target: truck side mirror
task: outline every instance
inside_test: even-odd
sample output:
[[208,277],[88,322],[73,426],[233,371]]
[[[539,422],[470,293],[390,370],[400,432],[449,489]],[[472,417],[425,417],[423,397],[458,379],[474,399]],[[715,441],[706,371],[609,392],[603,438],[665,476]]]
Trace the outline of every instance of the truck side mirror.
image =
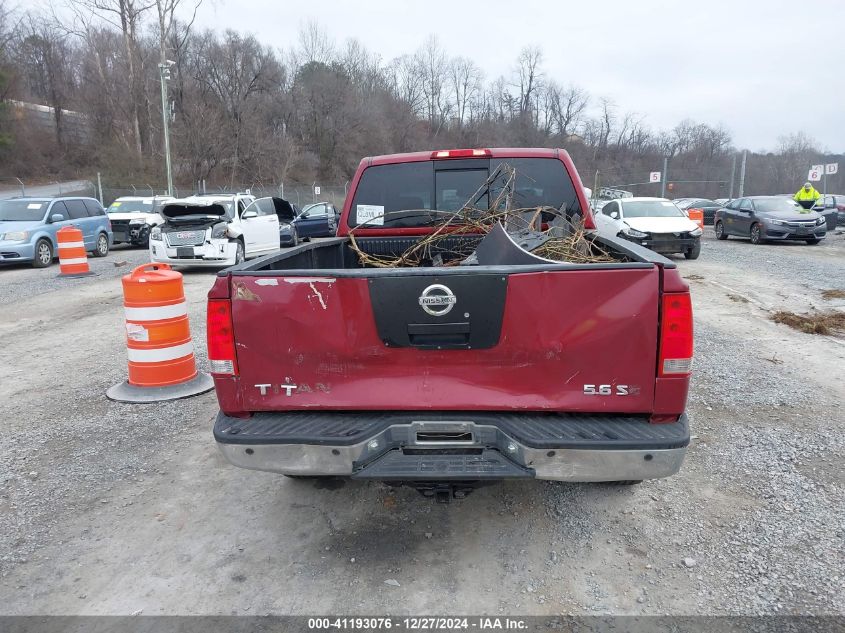
[[246,211],[242,213],[241,218],[243,220],[245,220],[258,217],[258,214],[254,211]]
[[620,212],[613,210],[608,216],[614,219],[617,220],[620,218],[619,213]]
[[55,213],[57,214],[52,214],[50,218],[51,223],[57,223],[62,221],[66,218],[61,214]]

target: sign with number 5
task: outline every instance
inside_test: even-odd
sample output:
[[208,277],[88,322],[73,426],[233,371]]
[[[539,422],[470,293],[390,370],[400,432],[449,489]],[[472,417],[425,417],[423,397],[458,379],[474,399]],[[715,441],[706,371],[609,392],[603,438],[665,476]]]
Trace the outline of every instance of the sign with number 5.
[[661,172],[657,171],[658,172],[650,172],[649,182],[653,183],[657,183],[661,182]]

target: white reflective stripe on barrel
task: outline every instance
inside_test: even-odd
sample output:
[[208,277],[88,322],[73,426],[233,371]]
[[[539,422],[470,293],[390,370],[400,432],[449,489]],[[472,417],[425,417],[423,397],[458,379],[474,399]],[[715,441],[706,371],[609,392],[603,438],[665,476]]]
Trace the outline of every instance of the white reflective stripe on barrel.
[[160,320],[179,317],[187,315],[187,306],[185,301],[179,303],[170,305],[151,307],[124,307],[127,322],[128,321],[139,322]]
[[185,357],[193,353],[193,343],[190,341],[180,345],[156,349],[145,349],[127,348],[128,358],[130,362],[150,363],[170,361]]
[[83,241],[76,241],[72,242],[58,242],[58,249],[68,248],[72,248],[83,247],[85,246]]
[[77,258],[62,258],[60,254],[60,264],[69,265],[80,264],[87,263],[87,257]]

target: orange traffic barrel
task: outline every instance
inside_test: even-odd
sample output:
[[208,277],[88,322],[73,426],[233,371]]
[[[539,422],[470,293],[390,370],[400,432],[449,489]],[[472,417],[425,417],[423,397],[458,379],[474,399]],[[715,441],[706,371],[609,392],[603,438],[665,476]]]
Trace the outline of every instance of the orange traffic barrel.
[[166,264],[147,264],[138,267],[122,278],[128,363],[128,380],[107,391],[107,396],[112,399],[127,402],[152,402],[186,397],[210,390],[213,386],[212,378],[197,371],[181,273],[174,271]]
[[703,209],[691,208],[687,212],[689,219],[698,223],[699,226],[703,231],[704,227],[704,214]]
[[93,274],[89,269],[82,231],[75,227],[67,226],[57,231],[58,252],[60,267],[59,277],[81,277]]

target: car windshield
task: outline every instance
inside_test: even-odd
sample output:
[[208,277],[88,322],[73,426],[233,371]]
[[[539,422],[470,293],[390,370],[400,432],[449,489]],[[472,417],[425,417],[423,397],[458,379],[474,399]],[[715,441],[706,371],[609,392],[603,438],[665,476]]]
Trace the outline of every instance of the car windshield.
[[514,192],[514,206],[520,208],[552,207],[576,214],[582,213],[575,189],[561,161],[553,158],[520,158],[486,159],[427,161],[373,166],[365,170],[354,194],[349,219],[350,226],[366,223],[368,228],[387,226],[419,227],[428,226],[450,216],[468,202],[477,209],[486,210],[489,206],[490,195],[494,197],[501,192],[506,179],[504,174],[490,186],[490,192],[482,191],[475,200],[468,200],[503,163],[512,166],[517,174]]
[[45,201],[21,200],[0,201],[0,221],[38,221],[43,219],[48,203]]
[[672,202],[663,200],[642,200],[638,201],[625,201],[623,204],[623,213],[626,218],[649,217],[686,217],[680,209]]
[[119,199],[113,202],[107,209],[107,213],[151,213],[154,209],[154,201],[151,197],[150,199],[143,199],[131,200]]
[[777,198],[770,198],[756,199],[754,203],[757,211],[764,212],[805,212],[804,208],[792,199],[779,197]]

